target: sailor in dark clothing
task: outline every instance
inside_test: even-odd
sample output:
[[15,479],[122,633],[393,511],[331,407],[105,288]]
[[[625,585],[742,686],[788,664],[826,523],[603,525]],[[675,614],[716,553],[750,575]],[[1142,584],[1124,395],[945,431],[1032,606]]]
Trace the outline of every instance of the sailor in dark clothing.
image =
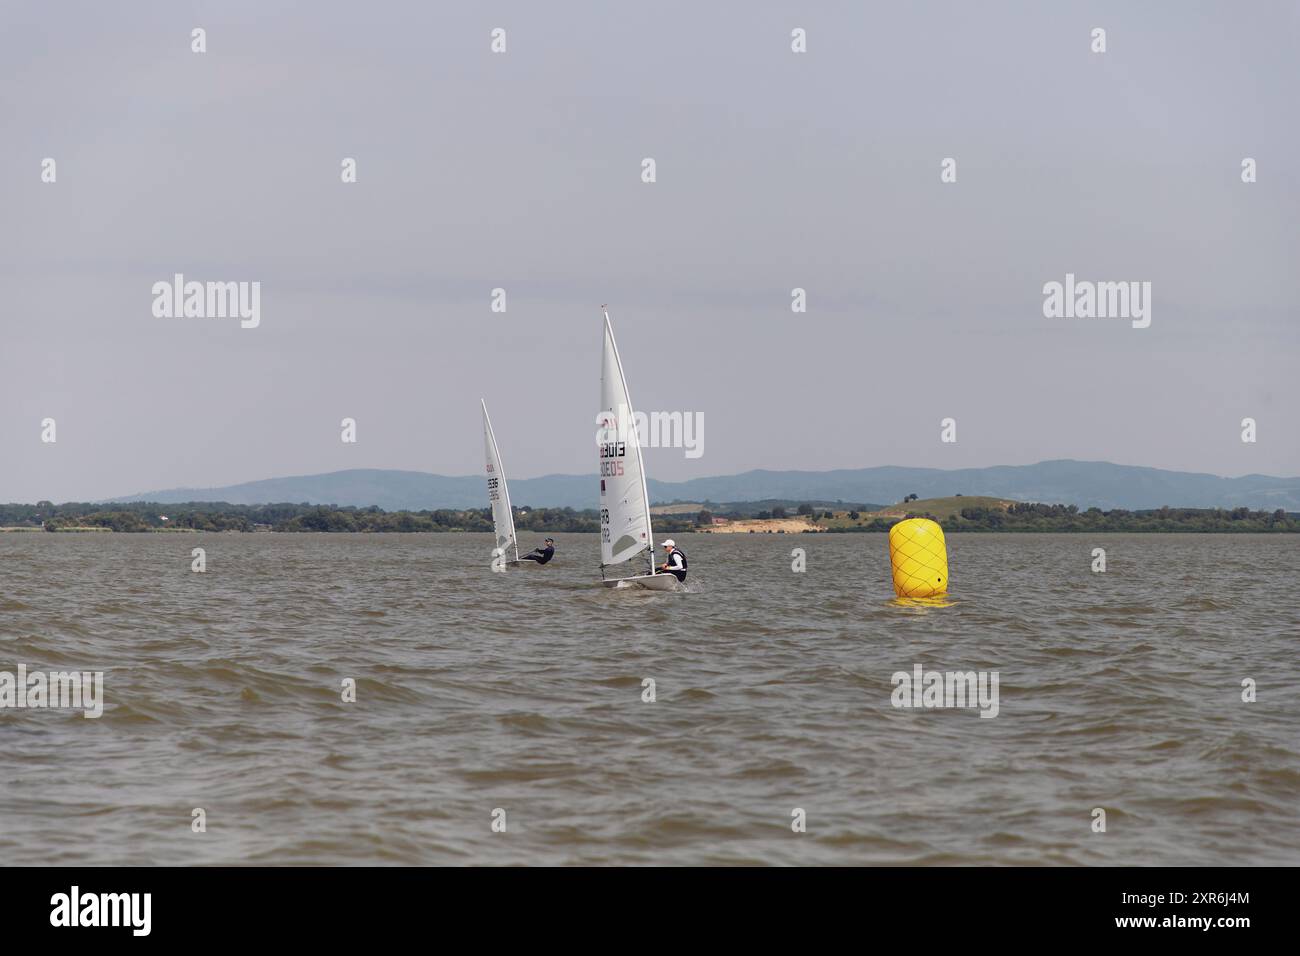
[[521,561],[528,560],[535,561],[539,564],[543,565],[549,562],[553,558],[555,551],[554,540],[549,537],[545,539],[543,547],[534,549],[533,551],[520,557]]
[[676,548],[673,540],[669,539],[663,542],[666,553],[666,561],[657,569],[663,573],[669,573],[675,575],[679,582],[684,582],[687,574],[687,564],[686,557],[683,552]]

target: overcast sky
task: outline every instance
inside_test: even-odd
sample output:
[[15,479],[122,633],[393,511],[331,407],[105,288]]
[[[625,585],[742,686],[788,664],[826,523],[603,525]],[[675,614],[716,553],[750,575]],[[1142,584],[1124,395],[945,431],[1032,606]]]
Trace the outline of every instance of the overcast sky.
[[[608,301],[636,406],[704,414],[704,455],[650,451],[650,476],[670,480],[756,468],[967,467],[1070,457],[1219,473],[1300,474],[1298,346],[1300,8],[1294,3],[545,3],[5,2],[0,21],[0,500],[81,499],[364,466],[475,474],[484,466],[478,399],[485,395],[511,476],[594,472],[602,303]],[[1065,278],[1152,282],[1152,321],[1044,318],[1042,286]],[[178,272],[195,281],[261,281],[261,320],[155,318],[151,286]],[[341,418],[357,419],[358,443],[340,442]],[[1258,420],[1258,443],[1240,441],[1242,418]],[[358,183],[341,183],[342,158],[357,159]],[[939,441],[943,417],[957,419],[957,443]],[[1242,158],[1258,161],[1258,183],[1241,182]],[[192,28],[207,29],[207,53],[191,53]],[[939,182],[944,157],[957,160],[957,183]],[[792,288],[807,289],[808,312],[791,312]],[[507,53],[490,52],[492,28],[506,29]],[[1106,28],[1107,52],[1090,52],[1092,28]],[[807,30],[807,54],[790,51],[793,28]],[[506,289],[507,312],[490,311],[492,288]],[[57,443],[41,442],[43,418],[57,420]],[[56,159],[57,182],[41,182],[43,158]],[[643,158],[656,160],[657,182],[641,182]]]

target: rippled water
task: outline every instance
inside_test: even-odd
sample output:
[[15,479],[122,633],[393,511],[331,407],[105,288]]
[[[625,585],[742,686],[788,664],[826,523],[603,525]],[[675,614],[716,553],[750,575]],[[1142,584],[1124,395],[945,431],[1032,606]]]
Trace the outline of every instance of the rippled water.
[[[0,670],[104,670],[106,709],[98,721],[67,710],[1,710],[0,856],[8,863],[167,864],[208,863],[769,863],[1300,864],[1299,538],[1283,536],[1139,535],[952,535],[952,607],[901,607],[892,601],[884,535],[680,536],[691,560],[690,593],[671,595],[598,589],[596,536],[563,535],[552,566],[491,574],[486,535],[55,535],[0,533]],[[998,670],[999,716],[982,720],[974,710],[902,710],[891,706],[891,674],[918,665],[937,670]],[[207,549],[208,573],[191,573],[191,547]],[[1095,546],[1107,548],[1108,572],[1089,571]],[[807,573],[790,571],[794,547],[807,549]],[[1092,833],[1093,807],[1107,809],[1107,833]],[[807,834],[791,832],[793,808],[807,811]],[[357,702],[341,702],[341,680],[357,680]],[[1258,681],[1258,701],[1242,703],[1242,679]],[[206,810],[207,833],[190,832],[194,807]],[[642,702],[642,679],[655,679],[657,701]],[[506,810],[506,833],[491,831],[494,808]]]

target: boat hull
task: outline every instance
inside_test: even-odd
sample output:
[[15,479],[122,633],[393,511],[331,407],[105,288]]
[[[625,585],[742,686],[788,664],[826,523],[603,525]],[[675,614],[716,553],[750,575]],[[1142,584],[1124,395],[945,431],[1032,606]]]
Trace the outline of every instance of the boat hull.
[[659,591],[672,591],[679,590],[681,586],[675,575],[662,573],[646,574],[623,578],[609,579],[602,582],[605,587],[621,589],[636,588]]

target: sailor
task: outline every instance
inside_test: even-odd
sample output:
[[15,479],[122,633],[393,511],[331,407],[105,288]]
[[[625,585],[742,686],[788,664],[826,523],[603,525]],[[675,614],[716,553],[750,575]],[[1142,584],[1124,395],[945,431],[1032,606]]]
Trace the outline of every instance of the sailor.
[[539,564],[543,565],[549,562],[553,558],[555,550],[553,539],[548,537],[544,541],[544,546],[536,549],[529,553],[520,557],[521,561],[528,560],[535,561]]
[[685,554],[675,547],[675,543],[671,538],[663,542],[666,553],[666,561],[657,569],[663,573],[669,573],[675,575],[679,582],[684,582],[687,574],[687,562]]

